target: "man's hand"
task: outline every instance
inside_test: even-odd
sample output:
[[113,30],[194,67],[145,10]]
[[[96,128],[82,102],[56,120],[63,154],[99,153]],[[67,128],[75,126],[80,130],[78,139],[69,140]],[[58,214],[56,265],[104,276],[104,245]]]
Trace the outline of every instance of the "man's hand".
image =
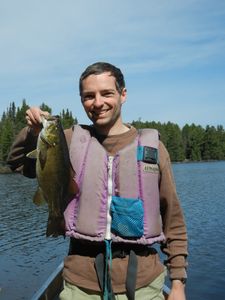
[[34,135],[38,135],[41,130],[41,115],[47,116],[50,114],[46,111],[42,111],[39,107],[30,107],[26,112],[26,117],[27,124],[32,130]]
[[168,300],[186,300],[185,293],[185,285],[179,280],[173,280],[172,282],[171,291],[169,295]]

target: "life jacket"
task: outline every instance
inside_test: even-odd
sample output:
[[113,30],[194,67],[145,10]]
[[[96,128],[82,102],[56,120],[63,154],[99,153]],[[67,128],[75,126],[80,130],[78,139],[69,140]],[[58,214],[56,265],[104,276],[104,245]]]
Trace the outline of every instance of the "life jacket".
[[79,192],[69,204],[64,213],[66,228],[66,235],[78,239],[93,241],[103,241],[108,238],[114,242],[120,242],[150,245],[155,242],[159,242],[165,239],[162,229],[162,224],[160,212],[159,189],[159,176],[158,153],[159,138],[158,131],[154,129],[146,129],[140,130],[133,142],[122,149],[114,156],[109,156],[104,148],[95,137],[91,136],[90,131],[78,125],[75,125],[71,141],[70,150],[70,156],[71,162],[76,174],[75,179],[79,188]]

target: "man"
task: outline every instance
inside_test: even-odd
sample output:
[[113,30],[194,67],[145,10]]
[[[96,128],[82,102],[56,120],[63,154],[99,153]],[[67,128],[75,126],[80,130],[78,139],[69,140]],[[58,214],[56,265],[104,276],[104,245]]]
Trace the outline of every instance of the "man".
[[[70,151],[71,162],[76,173],[76,180],[80,188],[80,192],[67,207],[64,213],[66,225],[66,234],[71,238],[69,254],[65,259],[63,275],[65,282],[64,289],[60,295],[61,299],[120,299],[138,300],[157,299],[164,299],[162,292],[165,274],[164,267],[154,246],[159,242],[163,251],[167,256],[166,264],[172,284],[168,300],[185,300],[187,241],[186,229],[182,212],[177,195],[171,168],[169,155],[162,142],[158,140],[158,132],[150,130],[139,132],[131,126],[123,123],[121,111],[122,106],[126,100],[127,93],[123,75],[118,68],[108,63],[95,63],[87,68],[80,77],[80,94],[82,104],[87,115],[93,124],[89,126],[76,126],[65,131]],[[11,168],[29,177],[35,177],[34,164],[26,157],[26,153],[35,148],[37,136],[41,129],[40,114],[48,114],[33,106],[25,112],[28,127],[22,130],[14,144],[8,159]]]

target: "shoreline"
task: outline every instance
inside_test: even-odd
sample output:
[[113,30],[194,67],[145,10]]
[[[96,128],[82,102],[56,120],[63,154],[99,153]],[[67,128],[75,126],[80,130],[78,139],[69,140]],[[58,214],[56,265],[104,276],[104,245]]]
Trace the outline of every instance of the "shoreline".
[[[197,163],[214,162],[221,162],[225,161],[225,160],[205,160],[197,161],[186,160],[182,161],[173,161],[170,163],[175,164],[182,164]],[[5,162],[0,162],[0,174],[12,174],[14,173],[10,168]]]
[[217,159],[213,160],[215,159],[205,160],[201,160],[197,161],[193,160],[189,160],[185,159],[184,161],[173,161],[170,163],[175,164],[180,164],[184,163],[184,164],[188,163],[186,164],[191,163],[204,163],[209,162],[207,163],[212,162],[221,162],[225,161],[225,160],[215,160]]
[[13,173],[9,166],[5,163],[4,162],[0,162],[0,174],[9,174]]

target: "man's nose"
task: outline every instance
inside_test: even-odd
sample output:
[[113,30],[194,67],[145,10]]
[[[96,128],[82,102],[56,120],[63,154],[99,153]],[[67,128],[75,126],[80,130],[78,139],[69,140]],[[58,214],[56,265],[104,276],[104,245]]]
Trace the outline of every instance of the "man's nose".
[[101,95],[97,95],[95,96],[94,105],[96,107],[101,107],[104,103],[103,97]]

